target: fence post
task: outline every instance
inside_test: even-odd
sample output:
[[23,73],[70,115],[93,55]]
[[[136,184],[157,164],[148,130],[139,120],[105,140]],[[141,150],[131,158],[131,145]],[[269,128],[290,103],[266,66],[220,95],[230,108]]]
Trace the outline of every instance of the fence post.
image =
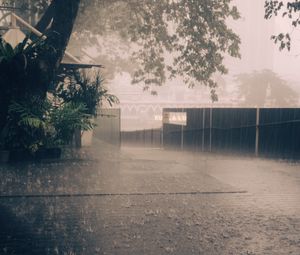
[[212,152],[212,108],[210,108],[210,134],[209,147],[209,151]]
[[[184,137],[183,135],[184,131],[183,133],[184,129],[184,127],[185,126],[181,125],[181,150],[183,150],[184,141]],[[182,107],[182,111],[183,113],[183,109]]]
[[205,143],[204,144],[205,140],[205,108],[202,109],[203,114],[202,123],[202,152],[204,151],[204,147]]
[[259,156],[259,132],[260,116],[260,110],[258,107],[256,110],[256,133],[255,148],[255,156]]
[[164,146],[164,125],[160,130],[160,147],[163,148]]
[[163,148],[164,146],[164,111],[166,110],[162,109],[162,126],[160,130],[160,147]]
[[153,142],[154,136],[154,132],[152,127],[151,132],[151,136],[150,134],[151,138],[150,137],[151,141],[151,146],[153,147],[154,140]]
[[121,125],[121,108],[119,108],[118,113],[118,122],[119,136],[119,145],[121,148],[122,144],[122,140]]

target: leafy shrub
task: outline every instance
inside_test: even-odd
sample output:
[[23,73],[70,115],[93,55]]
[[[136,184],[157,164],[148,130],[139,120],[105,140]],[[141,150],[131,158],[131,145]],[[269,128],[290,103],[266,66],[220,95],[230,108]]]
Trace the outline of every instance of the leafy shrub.
[[93,127],[90,116],[89,114],[86,114],[86,106],[81,103],[75,103],[69,102],[63,104],[59,107],[54,107],[50,114],[51,123],[54,127],[56,131],[56,135],[55,139],[62,144],[66,144],[72,141],[73,136],[75,129],[84,130],[91,130]]
[[4,129],[2,129],[7,131],[2,133],[2,141],[6,149],[25,149],[34,152],[41,148],[69,144],[72,140],[75,129],[88,130],[94,128],[89,115],[85,113],[86,109],[85,105],[81,104],[69,103],[62,104],[58,106],[53,105],[48,99],[42,99],[33,96],[31,97],[27,97],[23,100],[19,102],[14,101],[9,107],[9,111],[8,120]]
[[63,102],[70,102],[78,104],[84,104],[86,107],[85,113],[95,116],[97,115],[97,109],[101,102],[101,101],[106,100],[111,106],[115,103],[118,103],[119,101],[117,97],[111,94],[109,94],[107,89],[103,85],[103,80],[98,72],[90,72],[74,70],[72,72],[61,74],[61,79],[57,87],[56,91],[56,95],[61,98]]
[[46,146],[48,138],[51,137],[51,125],[49,125],[49,113],[51,106],[50,102],[47,100],[43,100],[39,98],[34,96],[30,97],[26,96],[23,100],[18,102],[14,101],[10,104],[9,109],[8,116],[8,120],[6,124],[6,128],[8,131],[6,138],[6,146],[10,149],[26,149],[35,152],[39,147]]
[[[46,92],[49,87],[47,83],[45,89],[35,85],[30,74],[36,74],[33,69],[29,72],[29,68],[35,68],[35,65],[29,67],[29,63],[35,63],[35,60],[44,54],[48,56],[55,55],[55,49],[47,44],[41,37],[30,43],[27,38],[14,49],[0,37],[0,87],[1,91],[0,98],[0,149],[25,149],[35,153],[40,148],[68,144],[72,141],[75,130],[88,130],[93,128],[91,117],[96,116],[98,107],[103,99],[108,101],[110,105],[119,101],[114,95],[109,94],[107,90],[102,86],[103,82],[99,73],[89,76],[87,73],[73,70],[66,72],[59,77],[57,87],[54,86],[53,96],[52,100],[47,99]],[[54,104],[57,100],[60,104]]]

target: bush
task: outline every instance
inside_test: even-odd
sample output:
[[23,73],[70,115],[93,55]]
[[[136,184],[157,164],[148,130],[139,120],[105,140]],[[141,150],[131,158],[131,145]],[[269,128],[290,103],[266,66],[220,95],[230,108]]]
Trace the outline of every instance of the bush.
[[86,71],[71,70],[70,72],[62,74],[55,93],[57,97],[61,99],[64,102],[68,103],[70,102],[78,104],[84,104],[86,107],[85,113],[95,116],[97,115],[97,110],[102,101],[105,100],[112,106],[114,103],[118,103],[119,101],[117,97],[111,94],[109,94],[107,89],[103,85],[103,80],[98,72],[91,72],[87,73]]
[[84,104],[66,103],[59,105],[54,105],[47,99],[44,100],[37,97],[31,96],[19,102],[13,102],[9,107],[9,114],[5,129],[8,132],[3,132],[2,135],[3,147],[10,150],[19,149],[24,149],[33,153],[42,148],[46,148],[69,144],[72,140],[75,129],[88,130],[93,128],[90,118],[91,116],[85,113],[86,109]]
[[51,136],[51,127],[49,124],[49,113],[51,105],[47,100],[43,100],[37,97],[33,96],[26,96],[23,100],[18,102],[14,101],[10,104],[8,114],[8,119],[6,124],[7,134],[5,138],[5,147],[9,149],[25,149],[34,152],[41,147],[46,145],[49,136]]
[[56,132],[55,140],[58,141],[62,144],[67,144],[71,142],[73,137],[74,132],[76,129],[83,130],[89,130],[93,129],[93,125],[91,121],[91,115],[85,113],[87,110],[85,105],[81,103],[68,102],[63,104],[59,107],[54,107],[52,111],[50,116],[51,122]]

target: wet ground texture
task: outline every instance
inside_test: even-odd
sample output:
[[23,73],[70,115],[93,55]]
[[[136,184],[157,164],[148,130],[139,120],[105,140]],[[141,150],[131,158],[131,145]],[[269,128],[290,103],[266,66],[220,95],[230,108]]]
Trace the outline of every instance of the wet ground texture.
[[159,149],[131,148],[114,148],[97,141],[93,147],[59,161],[0,165],[0,254],[65,254],[69,255],[86,254],[148,254],[202,254],[206,255],[215,254],[251,255],[260,254],[280,255],[285,254],[300,255],[300,163],[241,157],[170,151]]

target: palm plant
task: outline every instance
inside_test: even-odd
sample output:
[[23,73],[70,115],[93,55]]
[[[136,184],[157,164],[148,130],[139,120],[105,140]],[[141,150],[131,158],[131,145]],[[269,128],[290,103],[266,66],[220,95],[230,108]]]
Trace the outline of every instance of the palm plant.
[[83,130],[91,130],[94,126],[91,121],[90,115],[86,113],[86,106],[81,103],[77,103],[69,102],[61,105],[59,107],[55,106],[51,112],[50,121],[55,129],[56,133],[55,139],[61,144],[67,144],[71,142],[73,138],[73,135],[76,129]]
[[6,138],[6,146],[12,149],[25,149],[31,152],[36,152],[41,146],[46,146],[50,139],[53,135],[54,131],[49,120],[49,116],[51,108],[51,103],[47,100],[43,100],[38,97],[25,97],[24,100],[18,102],[14,101],[10,104],[9,109],[8,120],[5,127],[9,129],[8,134]]
[[[96,116],[98,107],[103,99],[108,101],[110,105],[119,101],[114,95],[109,94],[107,90],[102,86],[103,82],[98,72],[92,78],[83,72],[73,71],[71,75],[67,76],[70,82],[66,87],[65,81],[60,82],[54,94],[54,98],[59,98],[60,104],[56,105],[45,97],[44,88],[36,87],[32,79],[34,64],[36,59],[46,52],[55,54],[55,50],[40,37],[33,42],[26,39],[14,48],[6,42],[0,37],[0,88],[2,92],[0,95],[0,147],[11,150],[18,149],[24,149],[33,153],[37,151],[41,148],[67,144],[72,141],[75,130],[79,130],[83,131],[92,129],[94,126],[91,120],[92,116]],[[27,82],[22,84],[23,80]]]
[[44,99],[46,94],[44,86],[37,86],[34,81],[36,76],[40,73],[37,69],[38,65],[38,58],[46,52],[50,56],[55,54],[55,50],[48,44],[40,37],[33,41],[30,41],[27,37],[14,48],[8,43],[3,40],[0,35],[0,91],[1,89],[0,98],[0,133],[5,126],[7,121],[9,106],[12,102],[21,100],[27,95],[38,95]]
[[82,104],[86,106],[85,112],[93,116],[97,116],[97,110],[102,101],[106,100],[111,106],[115,103],[118,103],[119,101],[117,97],[111,94],[109,94],[107,89],[103,85],[103,80],[99,72],[93,73],[89,73],[82,71],[75,70],[70,73],[65,74],[62,80],[59,84],[56,91],[56,95],[60,98],[65,102],[69,103],[70,102]]

